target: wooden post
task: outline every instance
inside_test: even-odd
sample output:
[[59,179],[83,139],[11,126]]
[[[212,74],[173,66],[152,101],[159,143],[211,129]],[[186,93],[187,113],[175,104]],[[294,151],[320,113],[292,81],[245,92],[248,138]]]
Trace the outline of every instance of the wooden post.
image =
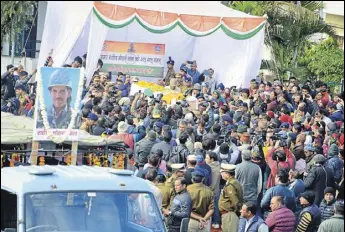
[[39,141],[33,141],[32,144],[31,162],[31,165],[37,165],[37,161],[39,146],[40,146]]
[[71,159],[71,165],[77,165],[77,155],[78,145],[78,141],[73,141],[72,144]]

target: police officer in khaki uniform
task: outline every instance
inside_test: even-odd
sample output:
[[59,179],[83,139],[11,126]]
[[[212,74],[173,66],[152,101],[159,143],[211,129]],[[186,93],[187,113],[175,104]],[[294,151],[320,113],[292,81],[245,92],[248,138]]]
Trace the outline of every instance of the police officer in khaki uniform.
[[183,163],[174,163],[176,164],[171,164],[172,172],[172,176],[167,179],[166,184],[167,185],[172,189],[176,188],[175,187],[175,181],[179,178],[185,177],[184,176],[185,168],[185,164]]
[[170,84],[171,79],[175,78],[174,64],[174,60],[170,59],[172,58],[170,56],[169,59],[167,62],[168,71],[167,72],[165,78],[162,80],[165,81],[165,86],[169,86]]
[[211,228],[211,224],[210,220],[214,212],[214,200],[213,191],[207,186],[203,184],[204,174],[203,172],[196,169],[192,174],[192,178],[193,184],[189,185],[187,188],[192,200],[192,207],[191,214],[188,227],[188,232],[209,232]]
[[157,175],[157,184],[156,186],[158,187],[162,194],[162,209],[169,209],[171,204],[171,202],[173,199],[174,194],[174,190],[169,186],[165,184],[166,180],[165,176],[163,175]]
[[226,183],[220,195],[219,204],[219,210],[222,216],[222,228],[223,232],[233,232],[237,231],[239,223],[239,218],[236,212],[240,211],[240,205],[243,201],[243,191],[242,187],[239,182],[235,178],[235,171],[236,165],[229,164],[225,164],[221,163],[221,174],[222,178],[226,181]]

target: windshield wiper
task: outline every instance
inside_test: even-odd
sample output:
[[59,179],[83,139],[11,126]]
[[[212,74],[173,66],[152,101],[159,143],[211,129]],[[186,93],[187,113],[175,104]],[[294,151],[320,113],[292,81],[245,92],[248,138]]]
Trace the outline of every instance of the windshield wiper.
[[94,198],[90,197],[88,207],[88,216],[92,215],[91,214],[92,202],[92,199]]

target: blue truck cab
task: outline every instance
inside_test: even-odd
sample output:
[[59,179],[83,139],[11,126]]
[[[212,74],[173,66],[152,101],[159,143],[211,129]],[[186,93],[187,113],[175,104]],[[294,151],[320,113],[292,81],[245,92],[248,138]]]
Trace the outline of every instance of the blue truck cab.
[[118,170],[110,168],[83,166],[47,166],[30,166],[8,167],[1,169],[1,231],[12,232],[49,232],[53,231],[76,232],[127,232],[166,231],[162,215],[148,184],[145,180],[135,177],[131,171],[125,170]]

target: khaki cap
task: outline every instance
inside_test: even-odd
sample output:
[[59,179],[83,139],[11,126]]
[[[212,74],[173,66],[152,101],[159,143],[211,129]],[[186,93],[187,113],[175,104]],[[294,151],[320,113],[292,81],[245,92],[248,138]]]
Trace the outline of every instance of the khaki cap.
[[173,171],[185,171],[185,164],[183,163],[174,163],[176,164],[171,164],[171,167]]
[[187,158],[188,161],[196,161],[197,159],[196,155],[188,155]]
[[231,172],[235,171],[236,167],[236,165],[231,164],[227,164],[223,163],[221,165],[221,172]]

